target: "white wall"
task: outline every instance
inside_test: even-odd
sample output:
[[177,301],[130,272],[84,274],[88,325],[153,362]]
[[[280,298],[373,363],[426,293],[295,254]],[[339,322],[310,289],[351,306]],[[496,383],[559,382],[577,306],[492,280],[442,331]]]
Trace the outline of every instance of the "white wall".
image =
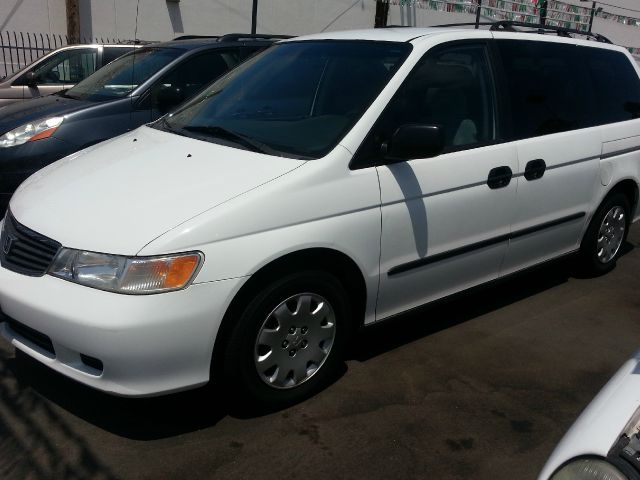
[[[137,38],[145,40],[167,40],[184,33],[193,34],[210,35],[250,30],[251,12],[251,0],[182,0],[178,2],[168,2],[164,0],[140,0],[138,16]],[[136,27],[136,0],[80,0],[81,36],[104,37],[115,37],[125,39],[134,39]]]
[[361,28],[370,28],[374,27],[375,9],[375,1],[369,0],[264,0],[259,0],[257,31],[263,33],[280,33],[297,35],[298,34]]
[[[182,0],[178,2],[168,2],[164,0],[140,0],[137,37],[146,40],[166,40],[182,34],[218,35],[237,32],[248,33],[251,28],[252,0]],[[300,34],[328,30],[356,28],[369,28],[373,26],[375,13],[375,0],[259,0],[257,20],[257,32],[262,33]],[[135,33],[136,0],[80,0],[81,36],[133,38]]]
[[21,32],[59,34],[66,35],[66,25],[65,0],[0,0],[0,31],[12,31]]
[[[220,35],[226,33],[250,31],[252,0],[182,0],[175,2],[164,0],[140,0],[137,37],[146,40],[167,40],[182,34]],[[258,32],[267,33],[299,34],[331,30],[373,27],[375,12],[375,0],[259,0],[258,21]],[[66,34],[65,0],[0,0],[0,31],[11,30],[28,32]],[[137,0],[79,0],[80,10],[81,37],[134,39],[135,25]],[[444,13],[425,9],[390,5],[389,24],[413,24],[419,26],[474,21],[474,15]],[[614,42],[627,46],[640,47],[640,28],[596,18],[594,22],[594,30],[611,38]],[[607,3],[640,10],[640,0],[607,0]],[[640,13],[629,12],[604,5],[606,11],[640,17]],[[590,6],[590,3],[573,0],[564,0],[580,6]]]

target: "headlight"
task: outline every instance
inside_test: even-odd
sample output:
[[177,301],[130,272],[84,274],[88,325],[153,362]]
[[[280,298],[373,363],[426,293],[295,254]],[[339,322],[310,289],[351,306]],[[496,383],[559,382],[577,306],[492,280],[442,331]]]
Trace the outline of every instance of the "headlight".
[[192,253],[171,255],[155,257],[128,257],[89,252],[63,248],[57,255],[48,273],[54,276],[79,284],[107,291],[126,294],[150,294],[178,290],[187,287],[193,279],[203,259],[203,255],[199,253]]
[[34,141],[47,138],[53,134],[62,123],[64,119],[63,117],[52,117],[23,125],[6,133],[0,137],[0,148],[6,148],[20,145],[30,141]]
[[593,458],[585,458],[572,461],[566,465],[551,477],[551,480],[628,480],[628,478],[612,465],[604,460]]

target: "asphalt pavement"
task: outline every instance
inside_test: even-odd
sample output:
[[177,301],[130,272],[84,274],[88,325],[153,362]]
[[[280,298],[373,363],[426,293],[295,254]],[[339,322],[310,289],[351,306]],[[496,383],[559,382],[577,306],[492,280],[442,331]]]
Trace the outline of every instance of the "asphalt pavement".
[[615,272],[598,278],[581,278],[575,275],[569,261],[561,261],[493,285],[417,311],[368,330],[356,337],[342,376],[324,392],[293,408],[265,415],[238,413],[223,401],[224,394],[207,388],[155,399],[131,400],[101,394],[58,375],[0,341],[0,479],[161,479],[170,478],[261,479],[489,479],[493,480],[534,479],[559,439],[605,382],[640,345],[640,225],[634,226]]

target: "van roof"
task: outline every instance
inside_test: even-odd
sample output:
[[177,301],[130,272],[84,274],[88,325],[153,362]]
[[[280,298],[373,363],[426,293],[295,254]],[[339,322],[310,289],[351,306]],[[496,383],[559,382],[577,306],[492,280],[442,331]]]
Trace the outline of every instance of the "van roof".
[[290,40],[290,41],[307,40],[368,40],[383,41],[408,42],[419,37],[428,36],[459,31],[468,33],[469,29],[455,28],[447,28],[429,27],[425,28],[417,27],[389,27],[383,28],[352,30],[326,32],[301,36]]
[[[423,40],[429,37],[444,35],[450,36],[458,34],[463,38],[472,38],[476,36],[490,39],[488,33],[495,38],[519,38],[538,41],[560,42],[625,50],[623,47],[613,46],[609,40],[601,35],[575,31],[558,27],[546,27],[538,25],[529,25],[518,22],[494,22],[480,25],[484,27],[492,25],[491,29],[474,29],[473,24],[427,27],[394,27],[341,31],[317,33],[294,38],[288,41],[325,40],[359,40],[380,41],[411,42]],[[578,38],[582,36],[590,38]]]

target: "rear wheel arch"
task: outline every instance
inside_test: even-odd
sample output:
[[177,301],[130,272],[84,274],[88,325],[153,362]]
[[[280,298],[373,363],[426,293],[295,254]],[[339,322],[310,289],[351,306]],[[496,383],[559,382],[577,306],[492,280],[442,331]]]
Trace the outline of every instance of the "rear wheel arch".
[[635,212],[638,206],[639,194],[639,188],[638,184],[635,180],[631,179],[625,179],[615,184],[610,190],[603,201],[607,198],[616,193],[622,193],[627,197],[631,211],[629,212],[632,217]]
[[586,229],[589,225],[598,209],[612,196],[619,193],[623,194],[627,199],[630,209],[629,215],[632,218],[637,208],[640,196],[638,183],[634,179],[628,178],[619,181],[609,189],[602,199],[589,216],[589,222],[585,228],[581,241],[583,241],[586,234]]

